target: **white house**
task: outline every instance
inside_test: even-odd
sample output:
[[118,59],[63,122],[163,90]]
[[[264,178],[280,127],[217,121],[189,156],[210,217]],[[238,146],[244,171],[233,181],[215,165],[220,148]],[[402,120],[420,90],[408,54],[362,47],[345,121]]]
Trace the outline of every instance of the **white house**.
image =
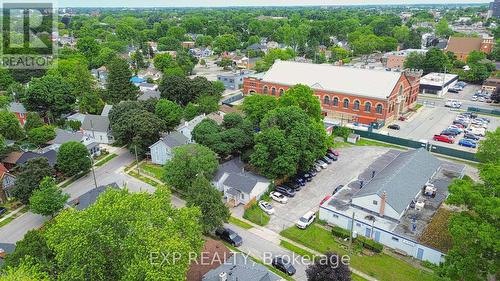
[[96,142],[104,144],[109,144],[114,142],[113,135],[112,137],[109,118],[106,116],[97,115],[93,115],[87,114],[85,117],[81,127],[85,135],[91,136]]
[[[361,235],[374,240],[390,248],[396,249],[400,253],[437,264],[443,261],[445,253],[423,243],[425,230],[431,222],[432,218],[448,195],[448,186],[455,177],[459,177],[463,175],[464,166],[440,161],[424,149],[419,149],[405,152],[392,151],[377,160],[371,167],[383,167],[378,171],[374,170],[366,171],[361,175],[359,180],[353,181],[336,193],[322,204],[319,211],[319,218],[331,224],[349,230],[353,229],[356,235]],[[424,187],[431,183],[436,189],[432,195],[423,194]]]
[[270,183],[268,179],[249,171],[245,171],[244,164],[240,159],[234,159],[222,164],[219,168],[213,180],[213,183],[216,188],[224,193],[224,199],[232,206],[237,206],[241,204],[245,205],[251,202],[253,199],[258,200],[261,196],[267,192]]
[[217,113],[204,114],[197,116],[191,120],[190,121],[186,121],[178,126],[177,126],[175,130],[181,133],[185,136],[191,141],[189,142],[193,142],[192,137],[192,132],[196,126],[197,125],[202,122],[205,118],[211,119],[220,124],[222,123],[222,116],[220,112],[215,112]]
[[89,152],[91,156],[97,156],[101,153],[99,145],[92,137],[83,133],[78,131],[76,132],[69,131],[57,128],[56,131],[56,138],[51,141],[51,145],[48,148],[58,151],[61,145],[65,143],[73,141],[78,142],[84,144]]
[[147,83],[143,82],[143,83],[138,84],[140,91],[144,93],[144,92],[149,91],[156,91],[158,89],[158,85],[156,84],[151,83]]
[[173,157],[173,148],[184,145],[190,143],[190,140],[180,132],[175,131],[166,135],[149,147],[150,149],[151,158],[152,162],[159,165],[163,165]]

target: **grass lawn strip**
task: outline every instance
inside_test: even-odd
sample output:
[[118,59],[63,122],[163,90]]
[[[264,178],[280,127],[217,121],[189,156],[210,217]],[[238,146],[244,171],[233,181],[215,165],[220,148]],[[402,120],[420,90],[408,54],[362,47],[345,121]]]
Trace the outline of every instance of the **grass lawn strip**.
[[270,219],[269,215],[268,215],[261,210],[257,203],[254,203],[254,204],[245,210],[243,217],[244,218],[258,225],[263,226],[267,225]]
[[239,219],[232,216],[229,219],[229,223],[233,224],[234,225],[238,226],[244,229],[249,229],[253,228],[253,226]]
[[139,165],[142,170],[149,175],[159,180],[162,180],[163,178],[163,167],[153,164],[143,162]]
[[117,154],[111,154],[107,156],[101,160],[96,163],[95,162],[95,166],[99,167],[102,166],[114,158],[118,156]]

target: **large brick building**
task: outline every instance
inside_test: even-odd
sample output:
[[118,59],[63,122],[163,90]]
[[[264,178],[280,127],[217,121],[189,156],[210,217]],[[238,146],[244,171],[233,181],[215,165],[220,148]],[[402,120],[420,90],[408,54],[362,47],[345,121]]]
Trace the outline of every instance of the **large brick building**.
[[314,90],[314,94],[320,99],[323,112],[326,117],[352,122],[367,124],[387,122],[393,120],[415,106],[419,89],[419,81],[421,73],[407,71],[403,72],[393,72],[382,70],[371,70],[337,66],[302,63],[278,60],[262,77],[245,77],[243,90],[245,94],[265,94],[280,97],[288,88],[298,84],[308,85]]
[[487,54],[491,53],[494,46],[494,38],[466,37],[450,37],[445,51],[451,51],[456,55],[457,59],[466,62],[468,55],[473,51],[481,51]]

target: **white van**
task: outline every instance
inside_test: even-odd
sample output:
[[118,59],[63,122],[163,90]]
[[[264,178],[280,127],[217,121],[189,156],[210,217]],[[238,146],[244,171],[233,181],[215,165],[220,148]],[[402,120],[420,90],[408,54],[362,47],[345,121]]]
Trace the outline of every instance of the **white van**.
[[303,216],[296,222],[296,226],[301,229],[305,229],[306,228],[311,224],[313,223],[316,217],[316,216],[315,212],[310,211]]

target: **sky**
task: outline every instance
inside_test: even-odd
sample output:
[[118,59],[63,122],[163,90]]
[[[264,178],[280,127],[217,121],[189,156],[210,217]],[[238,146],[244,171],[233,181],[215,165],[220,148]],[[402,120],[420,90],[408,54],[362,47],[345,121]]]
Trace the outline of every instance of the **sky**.
[[296,6],[319,5],[351,5],[384,4],[435,4],[458,3],[487,3],[494,0],[191,0],[187,1],[183,0],[58,0],[59,7],[213,7],[236,6]]

